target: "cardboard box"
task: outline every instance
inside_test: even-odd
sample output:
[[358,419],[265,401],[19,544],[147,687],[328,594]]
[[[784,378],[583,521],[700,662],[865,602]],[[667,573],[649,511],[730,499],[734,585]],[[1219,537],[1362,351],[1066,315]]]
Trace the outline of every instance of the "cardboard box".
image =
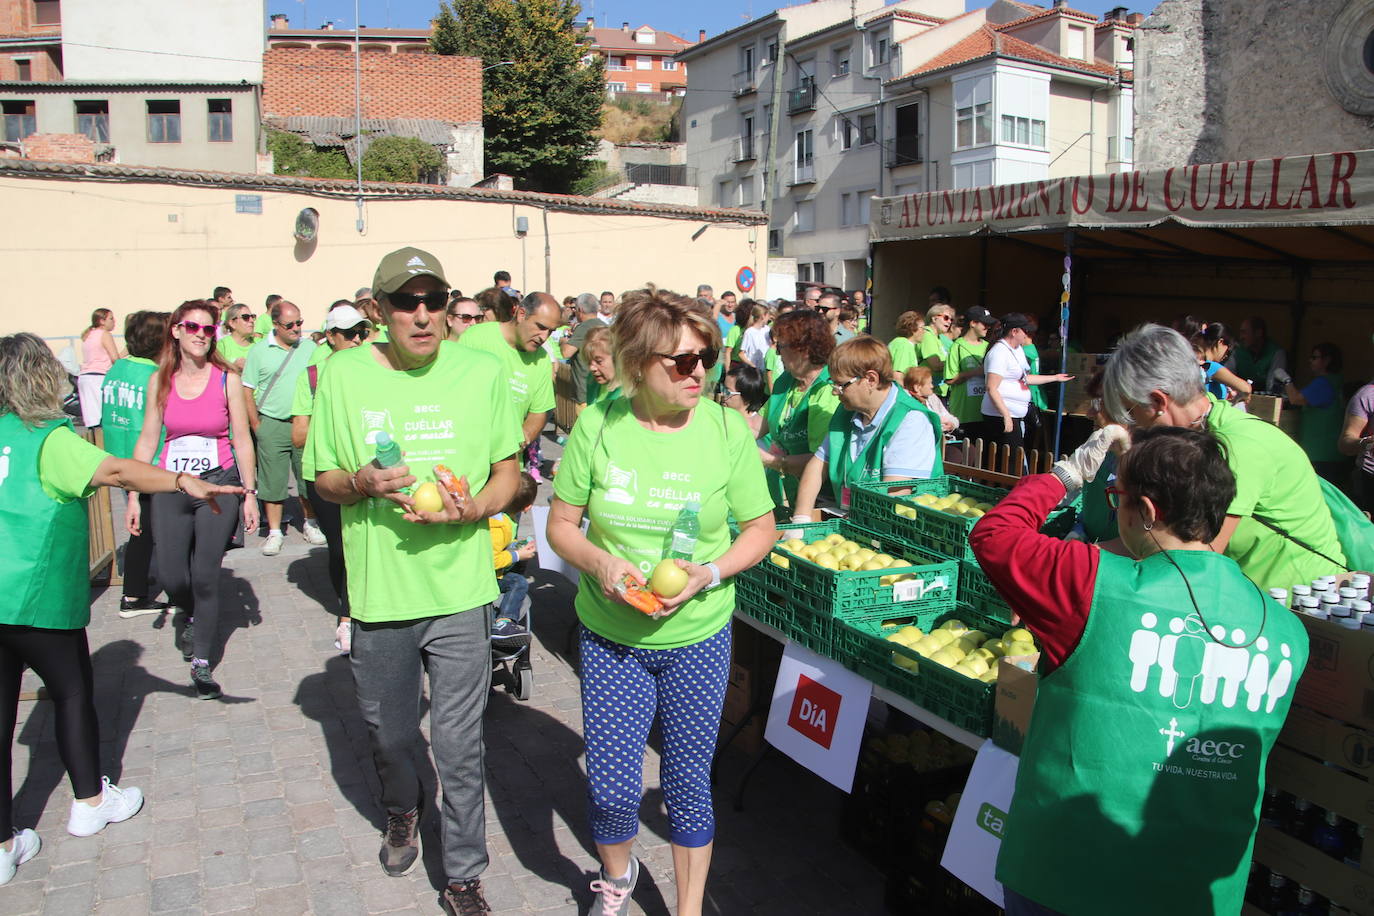
[[1283,406],[1283,399],[1279,397],[1255,394],[1251,396],[1246,403],[1246,408],[1248,412],[1272,424],[1278,425]]
[[1028,661],[1033,668],[1039,656],[1019,656],[1014,659],[1000,658],[994,705],[994,713],[991,739],[996,745],[1009,752],[1019,756],[1032,715],[1039,677],[1033,671],[1021,666]]
[[1271,827],[1261,825],[1255,840],[1254,859],[1266,867],[1287,877],[1361,916],[1374,916],[1374,876],[1348,866],[1326,855],[1316,848],[1291,837]]
[[1097,368],[1104,365],[1110,354],[1068,353],[1065,359],[1065,373],[1075,376],[1073,380],[1065,384],[1065,395],[1064,405],[1066,413],[1081,415],[1087,415],[1090,410],[1090,399],[1087,393],[1087,384]]
[[1304,615],[1297,615],[1309,632],[1309,660],[1295,692],[1294,703],[1366,729],[1374,730],[1374,632],[1345,629],[1330,621],[1321,620]]

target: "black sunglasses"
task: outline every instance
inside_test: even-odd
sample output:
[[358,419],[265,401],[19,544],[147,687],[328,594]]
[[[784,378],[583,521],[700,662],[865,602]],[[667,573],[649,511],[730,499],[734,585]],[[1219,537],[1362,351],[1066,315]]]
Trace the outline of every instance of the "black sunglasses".
[[366,340],[370,333],[371,329],[365,326],[360,325],[352,328],[336,330],[340,334],[345,338],[350,341],[357,339],[360,340]]
[[689,375],[695,368],[699,362],[706,370],[713,368],[719,358],[719,349],[708,347],[697,353],[669,354],[654,354],[662,358],[671,360],[677,373],[684,376]]
[[448,302],[448,293],[444,291],[433,291],[425,294],[413,294],[398,292],[386,294],[389,302],[395,310],[409,313],[417,310],[422,303],[428,312],[433,313],[446,310]]
[[255,315],[249,312],[244,312],[236,316],[236,320],[246,320],[251,321],[255,320]]
[[471,315],[462,313],[452,313],[449,317],[456,319],[464,323],[481,323],[485,321],[485,316],[478,314]]
[[299,319],[294,322],[277,322],[278,326],[288,329],[302,327],[304,323],[303,319]]

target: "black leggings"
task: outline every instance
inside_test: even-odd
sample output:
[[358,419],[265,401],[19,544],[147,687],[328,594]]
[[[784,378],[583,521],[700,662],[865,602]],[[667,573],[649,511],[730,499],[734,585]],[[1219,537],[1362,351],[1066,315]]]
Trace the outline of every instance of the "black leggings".
[[0,737],[4,742],[3,762],[0,766],[0,834],[7,838],[13,834],[12,749],[17,718],[21,679],[25,666],[32,668],[42,680],[54,707],[56,739],[60,756],[67,771],[75,798],[89,798],[100,794],[102,786],[99,758],[99,735],[93,695],[93,674],[85,629],[55,630],[24,626],[0,625]]
[[[171,601],[195,619],[193,658],[209,660],[218,629],[220,568],[233,530],[239,525],[241,499],[235,496],[217,496],[220,513],[215,515],[208,504],[179,492],[154,494],[152,503],[156,529],[155,547],[159,576]],[[237,469],[230,467],[204,475],[207,482],[231,486],[240,484]]]
[[306,481],[305,486],[307,498],[316,515],[316,520],[327,541],[328,561],[328,568],[331,584],[342,605],[342,616],[349,617],[349,603],[347,589],[347,577],[344,558],[341,529],[341,508],[339,504],[328,501],[319,495],[312,481]]
[[126,545],[124,567],[124,580],[122,593],[124,597],[154,599],[159,591],[153,565],[154,543],[152,509],[152,497],[148,494],[126,493],[126,499],[138,499],[141,509],[141,534],[131,535]]

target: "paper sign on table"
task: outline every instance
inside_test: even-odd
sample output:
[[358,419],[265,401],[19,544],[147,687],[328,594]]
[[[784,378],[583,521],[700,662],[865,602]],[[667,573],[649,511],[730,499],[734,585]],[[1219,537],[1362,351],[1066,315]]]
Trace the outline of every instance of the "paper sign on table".
[[768,742],[823,778],[847,792],[851,789],[872,689],[871,683],[830,660],[789,641],[782,657],[765,733]]
[[1011,802],[1020,759],[988,741],[981,746],[961,798],[941,862],[944,868],[998,906],[1004,906],[1003,891],[995,876],[996,863]]
[[[579,571],[554,552],[548,545],[546,530],[550,509],[546,506],[532,506],[531,511],[539,564],[541,571],[559,573],[576,584],[579,576]],[[588,520],[584,518],[582,528],[585,534],[588,527]]]

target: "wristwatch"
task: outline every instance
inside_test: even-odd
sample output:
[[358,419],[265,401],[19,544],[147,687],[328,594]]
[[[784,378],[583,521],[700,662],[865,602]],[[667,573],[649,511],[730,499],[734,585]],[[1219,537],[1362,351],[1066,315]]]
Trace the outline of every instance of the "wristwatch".
[[721,576],[720,571],[716,563],[711,562],[703,565],[711,572],[711,581],[704,587],[703,591],[708,591],[718,587],[721,583]]

